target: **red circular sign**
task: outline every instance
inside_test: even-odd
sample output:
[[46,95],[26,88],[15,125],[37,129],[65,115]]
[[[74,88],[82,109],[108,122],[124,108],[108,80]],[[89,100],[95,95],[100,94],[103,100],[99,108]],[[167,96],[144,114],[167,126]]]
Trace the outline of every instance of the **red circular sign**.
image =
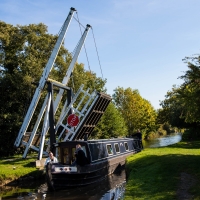
[[68,125],[72,127],[77,126],[77,125],[79,122],[79,117],[78,116],[74,114],[70,114],[67,119],[67,121]]

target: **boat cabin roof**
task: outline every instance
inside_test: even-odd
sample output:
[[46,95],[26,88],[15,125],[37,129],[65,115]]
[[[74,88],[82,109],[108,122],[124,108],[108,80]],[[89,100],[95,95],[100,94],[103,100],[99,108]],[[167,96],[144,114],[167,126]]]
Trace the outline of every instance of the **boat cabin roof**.
[[129,141],[134,139],[132,138],[112,138],[110,139],[98,139],[94,140],[96,139],[86,141],[82,140],[69,141],[61,142],[54,144],[55,147],[59,146],[63,147],[61,146],[71,145],[75,146],[77,144],[85,145],[95,143],[109,143],[116,142]]
[[86,142],[91,143],[104,143],[115,142],[119,142],[124,141],[133,140],[133,138],[129,138],[123,137],[125,138],[117,138],[103,139],[89,140]]

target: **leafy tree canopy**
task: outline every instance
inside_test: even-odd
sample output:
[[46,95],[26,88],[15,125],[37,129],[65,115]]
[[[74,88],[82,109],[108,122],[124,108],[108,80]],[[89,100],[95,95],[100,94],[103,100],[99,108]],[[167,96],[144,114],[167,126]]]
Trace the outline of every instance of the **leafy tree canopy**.
[[173,126],[184,128],[199,126],[200,122],[200,57],[198,54],[197,56],[191,57],[186,57],[184,60],[188,67],[188,69],[185,73],[185,74],[179,77],[181,79],[185,82],[179,86],[173,86],[172,90],[167,92],[165,99],[161,103],[162,108],[163,109],[159,110],[158,119],[163,122],[168,122]]
[[125,89],[121,87],[117,87],[113,96],[114,103],[122,115],[128,128],[128,131],[129,135],[133,134],[134,130],[139,129],[140,129],[147,133],[151,131],[157,130],[156,129],[156,123],[155,125],[156,119],[156,112],[150,103],[150,102],[145,99],[141,97],[138,90],[134,90],[130,88]]
[[92,136],[94,138],[99,138],[103,139],[115,137],[115,138],[120,137],[126,136],[127,134],[127,126],[126,126],[124,118],[121,115],[121,114],[116,108],[112,102],[108,105],[108,106],[105,112],[100,121],[95,128],[95,129]]

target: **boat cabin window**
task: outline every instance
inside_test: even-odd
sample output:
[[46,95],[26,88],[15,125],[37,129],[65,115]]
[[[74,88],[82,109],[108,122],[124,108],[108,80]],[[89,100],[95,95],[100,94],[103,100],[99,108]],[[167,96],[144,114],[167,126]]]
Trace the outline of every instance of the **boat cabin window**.
[[127,142],[124,143],[125,149],[127,152],[129,150]]
[[116,153],[120,153],[119,146],[119,145],[120,144],[116,143],[114,144]]
[[90,145],[89,143],[90,153],[91,151],[91,156],[93,161],[99,160],[107,157],[107,153],[106,146],[102,143],[91,143]]
[[107,151],[110,156],[111,154],[112,156],[113,152],[111,144],[107,144]]

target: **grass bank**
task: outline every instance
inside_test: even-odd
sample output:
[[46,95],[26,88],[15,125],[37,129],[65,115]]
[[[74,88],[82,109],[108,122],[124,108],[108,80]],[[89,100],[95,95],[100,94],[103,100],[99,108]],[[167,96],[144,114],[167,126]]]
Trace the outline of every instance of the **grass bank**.
[[33,158],[28,158],[24,159],[20,156],[13,156],[15,157],[5,158],[1,158],[0,161],[0,185],[4,185],[5,183],[12,182],[14,183],[17,179],[19,181],[32,179],[36,180],[44,177],[43,172],[43,171],[38,168],[36,168],[34,164],[36,159],[37,158],[31,157]]
[[130,200],[134,199],[139,200],[157,200],[188,199],[199,200],[200,198],[200,141],[191,141],[189,142],[180,142],[176,144],[166,147],[144,149],[143,151],[135,155],[131,156],[127,159],[126,169],[128,177],[125,194],[125,200]]

